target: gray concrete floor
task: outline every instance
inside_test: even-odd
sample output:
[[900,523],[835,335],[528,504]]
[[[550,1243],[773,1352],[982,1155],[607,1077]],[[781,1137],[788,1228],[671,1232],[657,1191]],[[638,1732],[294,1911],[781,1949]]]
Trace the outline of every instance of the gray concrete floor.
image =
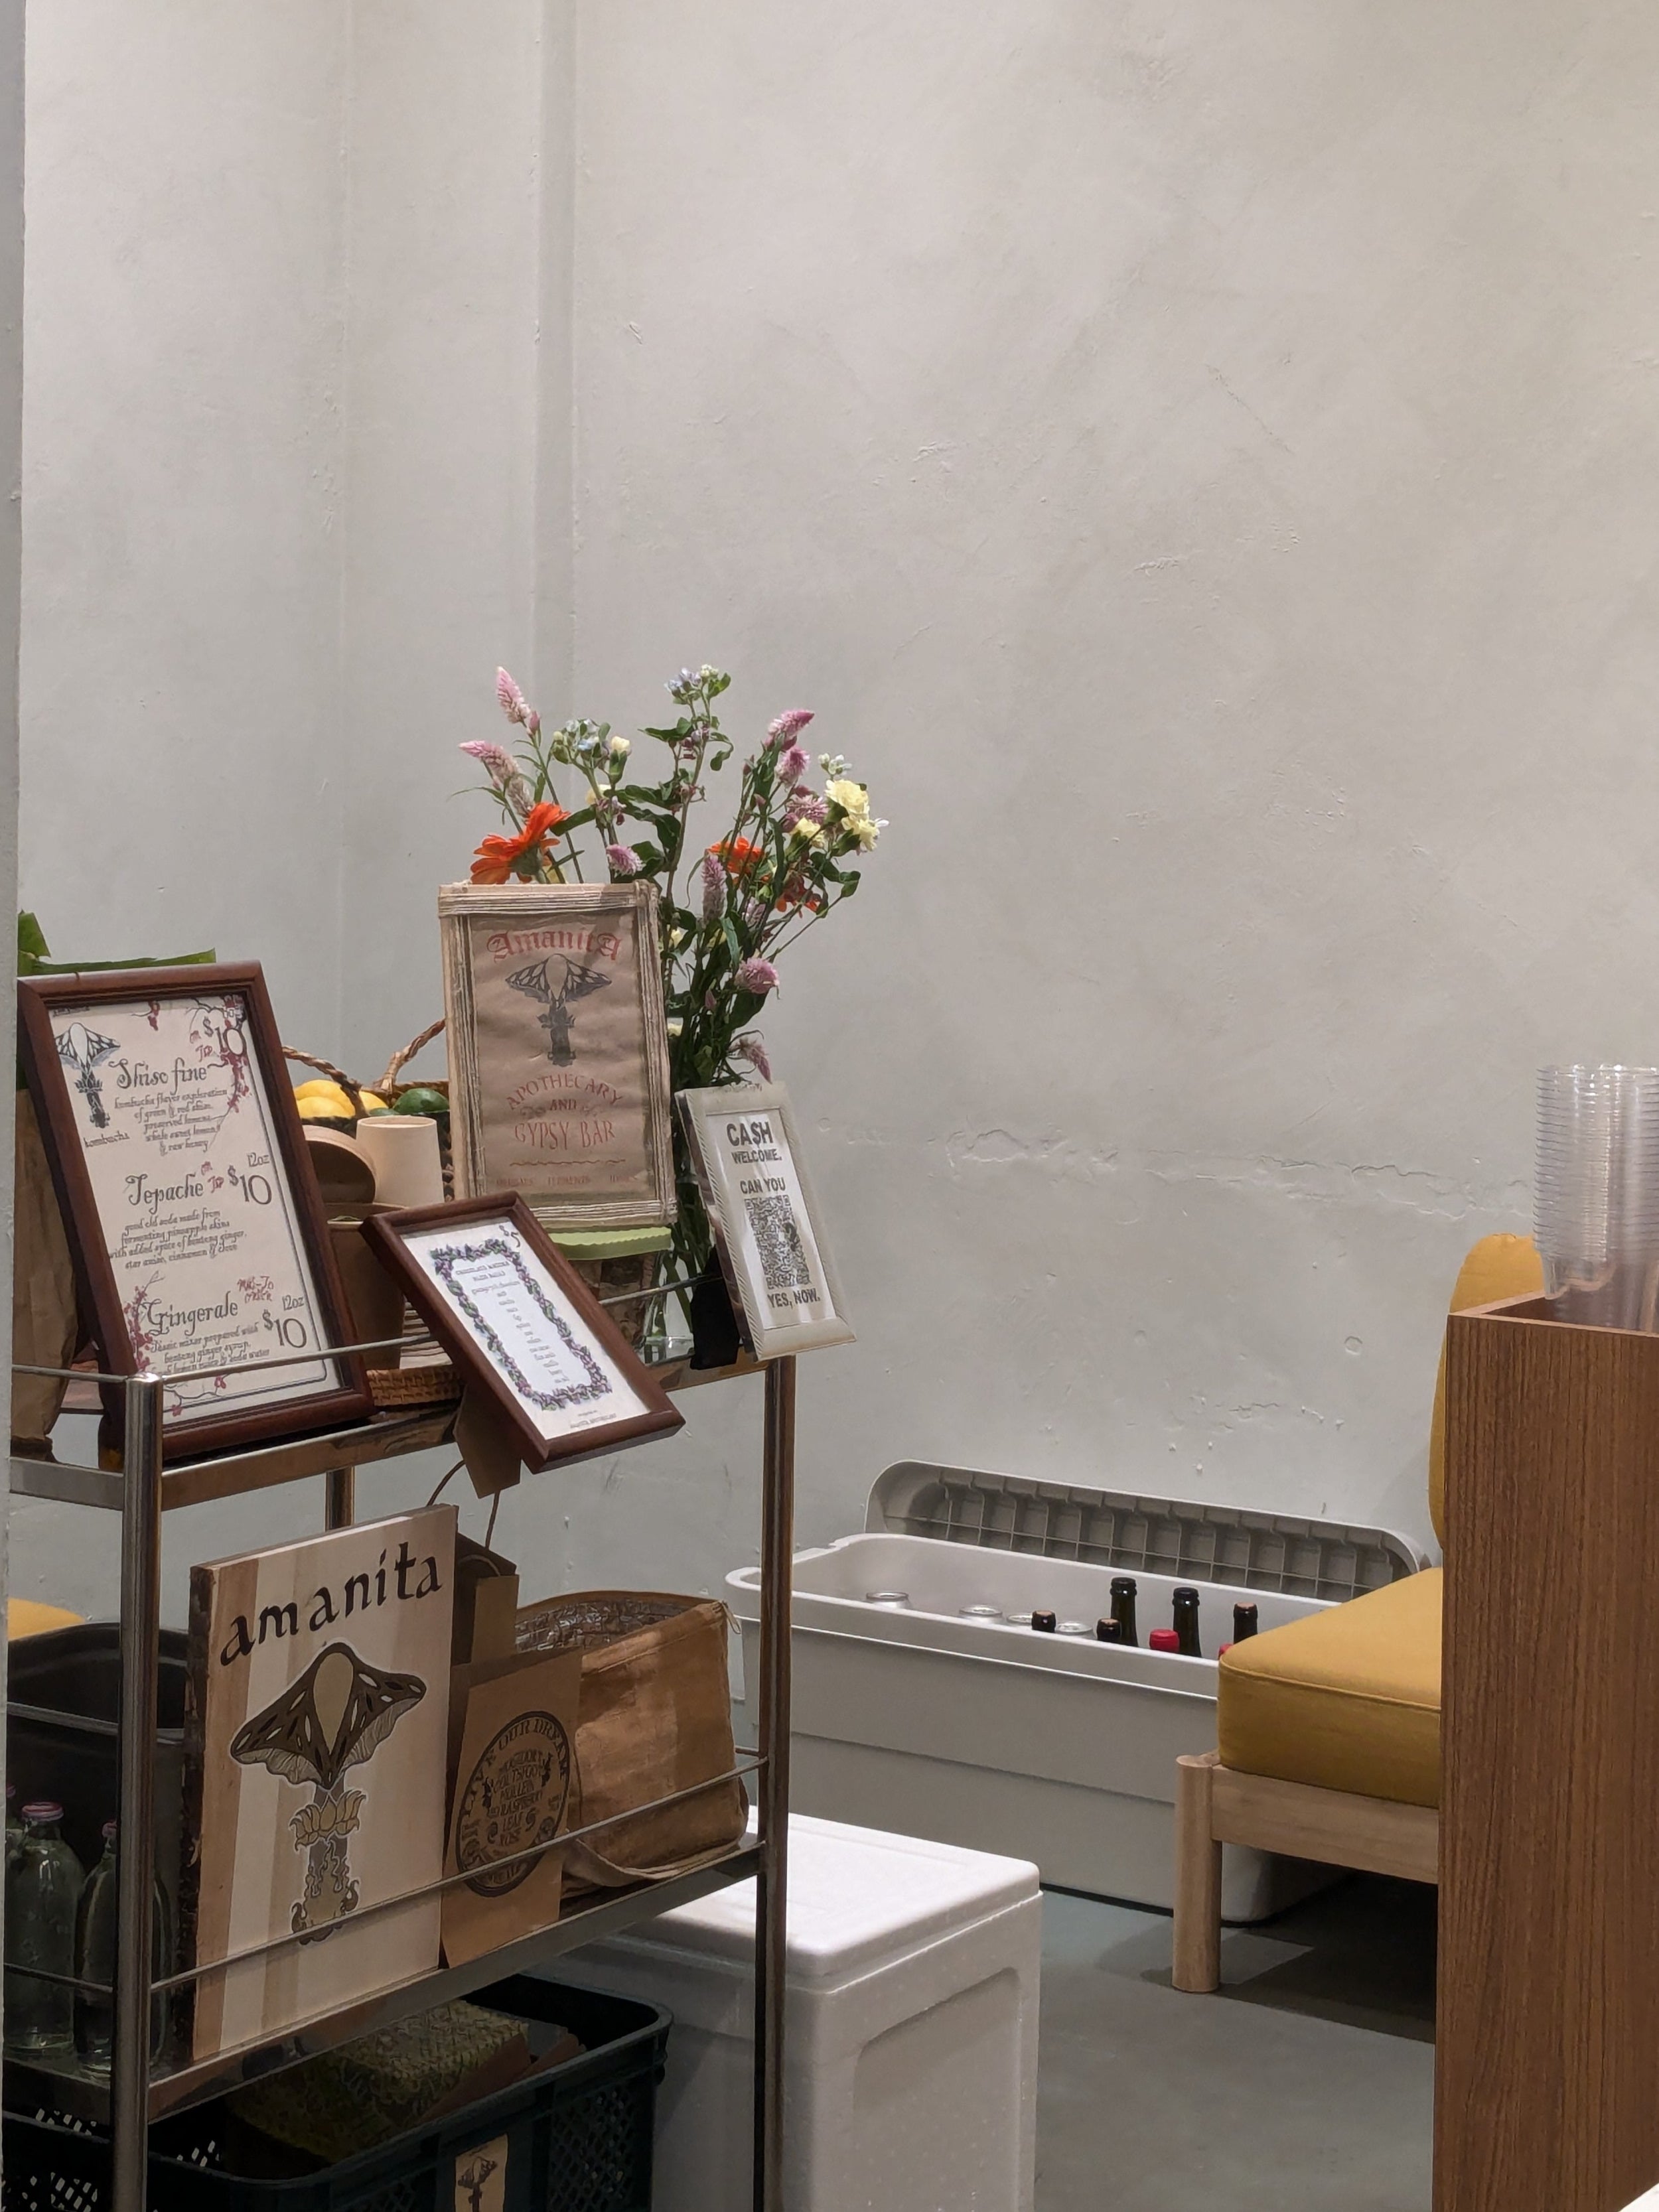
[[1169,1917],[1057,1891],[1045,1895],[1036,2191],[1036,2212],[1429,2212],[1431,2189],[1435,1892],[1419,1885],[1354,1875],[1267,1923],[1224,1935],[1221,1990],[1213,1997],[1183,1996],[1170,1988]]

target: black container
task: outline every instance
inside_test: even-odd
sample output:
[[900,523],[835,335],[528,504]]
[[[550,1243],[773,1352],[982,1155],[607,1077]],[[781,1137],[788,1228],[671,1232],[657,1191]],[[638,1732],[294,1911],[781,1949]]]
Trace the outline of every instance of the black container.
[[[246,2155],[222,2103],[216,2102],[159,2124],[150,2130],[149,2212],[422,2212],[468,2206],[471,2174],[477,2176],[479,2205],[500,2203],[502,2212],[650,2212],[655,2100],[671,2022],[667,2013],[641,2002],[521,1976],[476,1993],[475,2002],[526,2021],[567,2027],[587,2046],[581,2056],[335,2166],[297,2179],[253,2179],[225,2169],[228,2155]],[[4,2115],[0,2203],[3,2212],[104,2212],[109,2203],[109,2147],[103,2135],[8,2111]]]
[[[64,1805],[64,1834],[84,1867],[91,1868],[101,1855],[103,1824],[118,1814],[119,1632],[113,1623],[90,1623],[23,1638],[9,1647],[5,1779],[16,1787],[18,1806],[41,1797]],[[186,1638],[179,1632],[163,1630],[160,1641],[157,1735],[155,1761],[156,1869],[177,1911],[182,1826]]]

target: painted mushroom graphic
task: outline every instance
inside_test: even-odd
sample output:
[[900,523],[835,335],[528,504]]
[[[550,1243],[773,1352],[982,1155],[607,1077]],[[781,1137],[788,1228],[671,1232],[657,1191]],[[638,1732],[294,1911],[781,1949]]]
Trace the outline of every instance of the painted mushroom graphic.
[[303,1894],[292,1908],[293,1931],[313,1930],[318,1941],[358,1906],[359,1893],[348,1863],[346,1838],[357,1828],[366,1792],[343,1787],[349,1769],[363,1764],[427,1691],[422,1680],[373,1668],[347,1644],[330,1644],[270,1706],[244,1725],[230,1743],[230,1757],[244,1765],[262,1764],[290,1784],[313,1786],[313,1796],[289,1820],[295,1849],[307,1853]]

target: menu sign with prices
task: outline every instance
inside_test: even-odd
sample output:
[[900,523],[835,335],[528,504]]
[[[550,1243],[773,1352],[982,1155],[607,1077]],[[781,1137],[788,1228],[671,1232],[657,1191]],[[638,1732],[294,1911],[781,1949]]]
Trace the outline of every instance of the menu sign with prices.
[[329,1425],[368,1407],[354,1363],[322,1355],[349,1339],[316,1191],[258,969],[198,968],[20,983],[20,1021],[29,1075],[103,1363],[111,1372],[151,1372],[169,1379],[164,1400],[164,1429],[173,1453]]

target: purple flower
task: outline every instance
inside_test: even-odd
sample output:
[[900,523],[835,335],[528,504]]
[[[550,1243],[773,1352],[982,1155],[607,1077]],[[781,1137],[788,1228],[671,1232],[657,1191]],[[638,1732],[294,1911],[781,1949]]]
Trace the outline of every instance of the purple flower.
[[492,783],[498,790],[504,791],[518,771],[512,757],[501,745],[487,741],[472,741],[461,744],[459,749],[483,766]]
[[794,709],[787,711],[775,718],[769,726],[768,735],[770,744],[775,748],[793,740],[814,718],[813,710]]
[[781,780],[787,784],[795,784],[805,774],[810,763],[808,753],[798,744],[794,744],[783,752],[778,764],[778,774]]
[[614,878],[627,878],[639,874],[643,867],[639,855],[632,848],[623,844],[611,844],[606,848],[606,856]]
[[724,912],[726,900],[727,881],[726,871],[717,855],[711,852],[704,854],[702,864],[702,915],[706,924],[717,921]]
[[797,792],[782,821],[786,830],[793,830],[799,823],[822,823],[826,818],[828,809],[825,800],[808,792]]
[[763,997],[777,987],[780,975],[773,963],[762,957],[753,957],[744,961],[737,969],[737,981],[741,989]]
[[528,708],[523,695],[514,679],[504,668],[497,667],[495,689],[498,702],[509,720],[522,724],[527,723],[532,711]]
[[765,902],[758,900],[751,900],[744,907],[742,918],[746,927],[752,931],[758,931],[769,918],[769,912]]
[[762,1036],[757,1032],[750,1032],[734,1040],[733,1049],[736,1055],[755,1068],[763,1081],[771,1082],[772,1070]]

